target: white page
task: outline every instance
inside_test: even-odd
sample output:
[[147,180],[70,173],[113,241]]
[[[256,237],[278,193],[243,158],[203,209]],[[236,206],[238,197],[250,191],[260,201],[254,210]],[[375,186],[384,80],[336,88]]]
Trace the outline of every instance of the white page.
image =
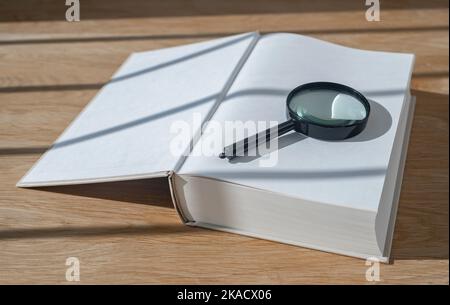
[[[217,149],[213,156],[196,156],[201,149],[202,142],[197,143],[193,156],[189,156],[178,173],[208,177],[284,194],[306,200],[372,211],[377,211],[379,205],[399,118],[409,86],[410,77],[414,59],[414,55],[365,51],[348,48],[293,34],[275,34],[262,36],[229,91],[227,97],[221,104],[212,119],[223,125],[226,120],[255,121],[268,121],[275,120],[281,122],[286,120],[286,97],[290,90],[301,84],[317,81],[327,81],[341,83],[352,87],[363,93],[371,101],[372,111],[366,130],[357,137],[343,141],[330,142],[309,138],[293,133],[286,135],[281,143],[288,144],[270,155],[278,153],[278,161],[275,167],[260,167],[260,159],[268,159],[268,155],[243,163],[239,157],[233,163],[217,157],[222,148]],[[232,144],[231,134],[226,134],[225,145]],[[213,137],[220,138],[223,134],[217,134]],[[206,129],[207,133],[216,131]]]
[[132,54],[109,82],[65,131],[50,149],[18,184],[20,186],[31,186],[82,183],[97,181],[107,181],[166,175],[168,171],[173,170],[180,157],[179,153],[170,151],[170,143],[175,134],[171,132],[171,124],[178,120],[194,124],[192,116],[194,112],[205,118],[220,96],[245,53],[257,36],[255,32],[184,46]]

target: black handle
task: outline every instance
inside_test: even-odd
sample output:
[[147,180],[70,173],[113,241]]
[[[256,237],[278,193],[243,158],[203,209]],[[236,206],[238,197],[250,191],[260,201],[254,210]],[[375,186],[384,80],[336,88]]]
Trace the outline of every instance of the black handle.
[[223,150],[223,151],[219,156],[219,158],[225,158],[232,159],[238,156],[244,156],[250,147],[256,147],[264,143],[268,142],[272,139],[276,138],[294,129],[294,122],[292,119],[271,128],[269,128],[252,136],[251,136],[227,146]]

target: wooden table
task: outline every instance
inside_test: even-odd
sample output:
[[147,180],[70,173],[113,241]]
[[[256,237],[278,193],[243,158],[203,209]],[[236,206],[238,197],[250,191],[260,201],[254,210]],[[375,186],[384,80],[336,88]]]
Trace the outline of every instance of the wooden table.
[[64,1],[43,1],[3,1],[0,5],[0,283],[66,283],[66,258],[73,256],[81,261],[81,283],[365,283],[366,265],[362,260],[252,238],[183,226],[171,205],[166,180],[150,180],[34,190],[15,188],[16,183],[110,77],[130,52],[156,49],[204,40],[240,32],[259,30],[263,32],[290,31],[357,48],[415,53],[417,58],[412,84],[417,103],[393,245],[393,264],[381,265],[381,283],[449,283],[448,194],[448,96],[449,90],[448,1],[382,1],[380,22],[367,22],[362,1],[220,1],[81,1],[81,22],[66,23]]

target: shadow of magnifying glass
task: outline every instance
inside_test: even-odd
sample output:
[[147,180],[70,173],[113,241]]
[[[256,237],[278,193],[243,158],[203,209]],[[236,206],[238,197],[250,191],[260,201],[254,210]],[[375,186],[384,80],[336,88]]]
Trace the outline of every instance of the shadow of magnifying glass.
[[[382,136],[390,130],[392,126],[392,117],[387,109],[377,102],[373,100],[368,100],[371,108],[371,113],[365,129],[359,134],[351,138],[343,140],[339,140],[339,142],[362,142],[371,141]],[[278,145],[272,149],[264,149],[262,154],[260,150],[251,150],[248,155],[237,157],[229,160],[229,163],[233,164],[242,163],[247,163],[257,159],[274,151],[275,150],[281,150],[289,146],[308,138],[307,136],[295,132],[291,132],[278,138]],[[337,142],[335,141],[327,141],[330,142]]]
[[371,107],[371,113],[366,126],[365,130],[356,136],[342,141],[347,142],[362,142],[369,141],[373,140],[382,136],[390,130],[392,126],[392,118],[390,114],[387,109],[380,104],[372,100],[368,100]]

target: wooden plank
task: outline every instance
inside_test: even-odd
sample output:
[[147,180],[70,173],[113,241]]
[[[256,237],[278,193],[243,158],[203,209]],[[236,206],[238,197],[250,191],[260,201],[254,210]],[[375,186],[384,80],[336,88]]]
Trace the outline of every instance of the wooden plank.
[[[393,246],[393,264],[381,266],[381,283],[448,283],[448,149],[448,1],[442,1],[391,1],[382,7],[382,22],[370,23],[364,20],[364,9],[352,2],[316,4],[312,2],[270,2],[265,0],[253,11],[253,2],[222,1],[216,13],[210,1],[164,2],[136,1],[136,7],[120,14],[120,5],[114,2],[111,11],[101,14],[101,5],[83,6],[81,23],[64,22],[64,8],[55,8],[56,1],[44,1],[44,9],[33,10],[11,1],[0,4],[0,153],[0,283],[65,283],[66,257],[75,256],[81,260],[81,283],[365,283],[366,266],[362,260],[230,234],[183,226],[172,208],[166,183],[163,179],[34,190],[17,189],[14,185],[78,113],[130,53],[183,44],[246,31],[259,30],[264,32],[291,31],[358,48],[416,53],[417,62],[412,83],[417,102]],[[139,13],[139,8],[156,8],[153,12]]]

